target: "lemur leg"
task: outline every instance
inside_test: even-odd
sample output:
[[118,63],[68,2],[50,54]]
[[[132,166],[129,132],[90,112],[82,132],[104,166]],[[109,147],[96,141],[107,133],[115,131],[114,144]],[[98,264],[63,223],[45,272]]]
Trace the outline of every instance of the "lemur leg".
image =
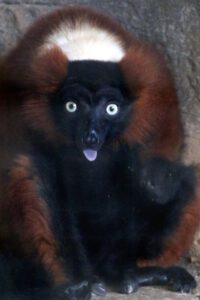
[[76,216],[72,214],[68,217],[70,218],[69,222],[71,226],[71,231],[73,239],[72,246],[75,268],[79,267],[78,274],[76,274],[76,277],[84,278],[88,278],[89,285],[91,288],[92,293],[98,296],[105,296],[107,291],[106,292],[106,287],[104,282],[100,280],[100,278],[96,275],[95,274],[89,261],[84,247],[82,243]]
[[171,290],[177,292],[183,292],[188,293],[196,287],[196,282],[192,275],[191,275],[184,269],[180,267],[171,267],[167,268],[155,267],[146,267],[144,268],[136,268],[126,272],[124,279],[121,284],[120,288],[120,292],[127,294],[131,293],[137,290],[140,286],[153,285],[153,286],[158,285],[162,285],[167,287]]
[[[48,205],[44,198],[42,197],[40,192],[42,188],[41,183],[40,176],[38,176],[37,171],[30,157],[22,155],[16,159],[14,164],[8,175],[8,190],[9,196],[6,200],[3,209],[5,220],[11,220],[6,231],[11,234],[8,238],[15,238],[20,250],[23,251],[26,256],[32,256],[36,257],[44,269],[51,282],[51,285],[57,288],[70,285],[70,278],[65,274],[63,261],[59,258],[57,242],[51,227],[51,217]],[[80,299],[82,300],[90,298],[90,290],[86,283],[83,283],[67,289],[65,287],[65,299]]]
[[184,268],[178,267],[172,267],[164,268],[155,266],[149,267],[140,268],[133,264],[134,258],[132,259],[126,255],[126,256],[117,257],[111,256],[104,264],[104,269],[103,271],[105,280],[115,290],[120,293],[129,294],[137,291],[140,286],[149,285],[155,286],[156,285],[162,285],[168,287],[170,290],[189,293],[193,289],[197,286],[194,278]]

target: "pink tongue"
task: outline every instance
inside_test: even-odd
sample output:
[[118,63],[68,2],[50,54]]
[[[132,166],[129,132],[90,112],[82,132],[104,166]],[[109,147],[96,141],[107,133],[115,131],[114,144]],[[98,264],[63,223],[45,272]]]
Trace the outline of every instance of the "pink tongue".
[[83,152],[87,160],[92,161],[94,161],[97,157],[97,151],[95,150],[90,149],[87,149],[83,150]]

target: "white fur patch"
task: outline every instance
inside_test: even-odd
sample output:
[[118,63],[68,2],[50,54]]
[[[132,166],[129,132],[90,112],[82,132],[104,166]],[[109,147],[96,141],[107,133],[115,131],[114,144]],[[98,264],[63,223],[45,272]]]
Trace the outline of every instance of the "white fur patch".
[[55,46],[55,45],[59,47],[68,58],[68,59],[72,61],[77,60],[93,60],[106,61],[117,62],[121,60],[125,53],[119,38],[113,34],[109,32],[94,26],[95,25],[84,22],[80,22],[71,28],[70,29],[70,24],[62,24],[55,32],[48,36],[46,40],[42,50],[50,49]]

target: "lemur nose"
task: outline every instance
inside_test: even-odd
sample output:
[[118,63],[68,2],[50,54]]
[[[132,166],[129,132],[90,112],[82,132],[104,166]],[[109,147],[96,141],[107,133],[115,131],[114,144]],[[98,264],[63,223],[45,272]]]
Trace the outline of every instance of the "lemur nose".
[[98,136],[95,130],[91,130],[85,137],[85,144],[88,146],[93,146],[98,144],[99,140]]

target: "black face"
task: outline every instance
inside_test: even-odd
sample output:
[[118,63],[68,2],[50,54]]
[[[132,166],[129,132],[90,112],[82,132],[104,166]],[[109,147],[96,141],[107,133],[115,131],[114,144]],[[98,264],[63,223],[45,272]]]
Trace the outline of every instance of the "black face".
[[62,87],[52,99],[52,109],[57,125],[63,131],[67,139],[76,145],[84,155],[90,162],[96,159],[98,151],[104,146],[121,135],[127,125],[131,110],[131,102],[128,97],[125,85],[119,68],[116,63],[112,63],[92,61],[79,61],[69,63],[68,68],[68,75]]
[[155,158],[145,162],[141,170],[141,175],[140,180],[143,187],[148,193],[152,200],[161,204],[164,204],[174,200],[178,201],[179,196],[183,200],[184,197],[188,198],[188,193],[191,194],[193,189],[193,186],[195,181],[193,169],[185,166],[177,162],[169,161],[165,159],[161,158]]
[[153,159],[146,162],[141,171],[141,182],[143,187],[147,189],[148,193],[153,200],[160,203],[166,203],[174,198],[180,185],[179,180],[179,169],[178,167],[163,159]]

